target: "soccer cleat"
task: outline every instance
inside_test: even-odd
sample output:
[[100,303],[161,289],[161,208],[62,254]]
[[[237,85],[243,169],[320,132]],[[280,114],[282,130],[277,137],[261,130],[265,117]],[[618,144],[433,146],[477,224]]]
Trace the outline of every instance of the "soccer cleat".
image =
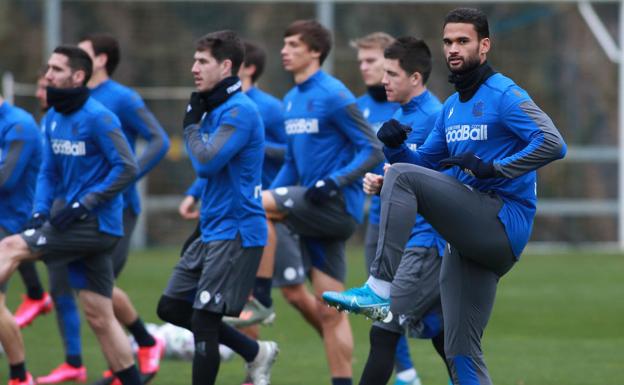
[[[122,385],[121,381],[116,377],[113,374],[110,370],[106,370],[108,371],[103,372],[103,377],[91,383],[90,385]],[[155,373],[147,374],[139,373],[141,384],[146,385],[155,377]]]
[[31,324],[38,315],[49,313],[53,308],[53,303],[49,294],[46,291],[41,299],[32,299],[22,294],[23,300],[17,309],[14,316],[16,322],[19,327],[23,328]]
[[390,311],[390,301],[375,294],[366,283],[363,287],[354,288],[341,292],[327,291],[323,293],[322,297],[325,302],[330,305],[341,311],[352,312],[358,314],[362,314],[369,318],[377,321],[388,322],[392,321],[392,314]]
[[145,347],[139,347],[137,355],[137,359],[140,373],[145,374],[155,374],[160,368],[160,359],[164,356],[165,350],[165,344],[163,340],[154,336],[156,342],[153,346]]
[[19,379],[9,379],[8,385],[35,385],[35,383],[32,376],[28,371],[26,374],[26,379],[23,381]]
[[239,316],[240,317],[223,317],[223,321],[231,326],[239,328],[246,327],[257,324],[270,325],[274,320],[276,315],[275,314],[273,306],[268,308],[266,307],[256,299],[252,297],[245,305]]
[[246,364],[247,376],[250,378],[253,385],[270,385],[271,368],[279,352],[279,349],[276,343],[272,341],[258,341],[259,347],[258,353],[256,357],[253,361]]
[[77,368],[70,365],[66,363],[64,363],[59,366],[51,371],[49,375],[40,377],[36,379],[37,384],[54,384],[69,381],[76,381],[84,383],[87,379],[87,372],[85,366],[81,366]]

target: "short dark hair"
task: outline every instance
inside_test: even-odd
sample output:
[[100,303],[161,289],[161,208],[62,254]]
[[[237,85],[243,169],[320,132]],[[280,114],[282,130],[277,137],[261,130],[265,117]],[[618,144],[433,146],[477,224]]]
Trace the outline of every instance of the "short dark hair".
[[284,34],[284,37],[299,35],[302,41],[312,50],[320,53],[320,64],[322,64],[329,54],[332,44],[332,39],[330,31],[323,26],[318,21],[309,19],[311,20],[298,20],[290,24],[287,28]]
[[85,78],[83,84],[83,86],[87,84],[90,79],[92,75],[93,66],[92,61],[88,53],[83,50],[77,46],[69,45],[62,45],[55,48],[53,52],[59,54],[66,56],[68,59],[68,65],[73,71],[77,71],[82,70],[85,74]]
[[412,36],[398,37],[395,42],[384,50],[384,58],[389,59],[398,60],[401,68],[410,75],[416,72],[420,73],[423,78],[423,85],[427,82],[432,68],[431,53],[429,48],[426,43],[422,40]]
[[471,8],[456,8],[447,14],[444,20],[444,28],[449,23],[465,23],[473,25],[477,33],[479,40],[490,37],[488,20],[486,14],[479,9]]
[[211,55],[219,62],[229,59],[232,63],[232,75],[236,75],[244,59],[245,51],[244,45],[240,37],[234,31],[228,30],[222,30],[209,33],[197,40],[196,45],[196,50],[201,52],[204,51],[210,51]]
[[256,82],[260,77],[264,71],[266,60],[266,54],[264,50],[257,45],[247,41],[244,42],[245,52],[244,65],[247,67],[252,65],[255,66],[255,71],[252,75],[252,82]]
[[83,37],[80,41],[87,41],[91,42],[93,49],[95,55],[104,54],[107,56],[106,69],[108,75],[112,76],[116,69],[120,61],[120,51],[119,44],[116,38],[107,33],[93,33]]

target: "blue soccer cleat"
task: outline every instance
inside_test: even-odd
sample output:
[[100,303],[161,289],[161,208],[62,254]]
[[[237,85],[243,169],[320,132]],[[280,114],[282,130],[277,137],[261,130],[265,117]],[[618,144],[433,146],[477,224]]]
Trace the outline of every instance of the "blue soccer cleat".
[[392,314],[390,311],[390,303],[388,299],[385,299],[375,294],[369,286],[366,284],[359,288],[354,288],[341,292],[327,291],[323,293],[322,298],[327,304],[338,309],[358,314],[362,314],[376,321],[389,322],[392,320]]

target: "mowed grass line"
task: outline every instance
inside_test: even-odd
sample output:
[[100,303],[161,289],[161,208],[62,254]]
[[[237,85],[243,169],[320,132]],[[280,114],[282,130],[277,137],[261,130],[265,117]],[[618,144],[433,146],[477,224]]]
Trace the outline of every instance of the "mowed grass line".
[[[566,253],[553,255],[526,255],[500,283],[495,308],[484,338],[484,351],[495,385],[624,385],[624,293],[622,279],[624,275],[624,255]],[[331,384],[321,339],[282,298],[277,290],[274,295],[278,316],[274,326],[262,328],[262,338],[279,341],[281,352],[273,372],[273,385]],[[118,284],[130,294],[145,321],[160,323],[155,313],[155,306],[178,256],[177,247],[134,252]],[[63,353],[54,315],[50,314],[35,321],[33,325],[24,330],[28,368],[35,376],[44,374],[63,361]],[[424,385],[446,385],[447,377],[443,365],[428,341],[411,340],[412,354]],[[356,344],[354,354],[354,378],[357,383],[368,353],[368,331],[371,323],[360,316],[350,316]],[[191,366],[189,362],[166,360],[153,383],[163,385],[190,384]],[[90,380],[97,379],[105,368],[104,359],[89,329],[84,323],[82,328],[84,359],[89,371]],[[244,374],[243,361],[237,358],[229,362],[222,363],[218,383],[224,385],[240,384]],[[348,285],[360,285],[365,277],[361,248],[350,247]],[[8,301],[11,310],[16,308],[22,289],[21,280],[15,275],[9,288]],[[4,357],[4,370],[0,369],[0,382],[7,382],[8,366]],[[39,272],[46,271],[41,264]]]

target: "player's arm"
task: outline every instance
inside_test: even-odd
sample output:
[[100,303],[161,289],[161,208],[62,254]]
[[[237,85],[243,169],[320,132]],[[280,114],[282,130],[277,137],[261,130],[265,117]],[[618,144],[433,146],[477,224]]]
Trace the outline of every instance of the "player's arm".
[[192,185],[189,187],[185,193],[186,196],[190,196],[194,198],[196,201],[200,199],[202,193],[207,183],[207,180],[203,178],[196,178]]
[[157,165],[160,160],[165,156],[170,146],[169,138],[163,128],[153,114],[145,105],[138,95],[129,98],[130,105],[125,109],[121,118],[124,124],[130,127],[137,132],[139,136],[145,140],[147,144],[142,153],[137,156],[137,161],[139,169],[137,179],[141,178]]
[[494,167],[500,176],[508,178],[515,178],[527,172],[535,170],[555,160],[563,158],[567,152],[567,147],[561,135],[548,115],[542,111],[524,91],[517,87],[513,87],[503,95],[503,101],[501,105],[500,115],[503,122],[507,127],[522,139],[528,143],[522,150],[506,158],[494,161]]
[[[189,124],[184,130],[184,136],[186,148],[194,168],[200,178],[206,178],[219,172],[248,142],[252,129],[256,129],[255,124],[251,124],[249,120],[249,115],[243,111],[239,111],[242,107],[236,107],[228,111],[224,112],[220,121],[220,124],[216,131],[210,134],[206,142],[203,142],[199,124]],[[259,125],[263,123],[258,119]]]
[[13,189],[22,176],[24,171],[32,160],[32,156],[41,148],[41,140],[38,134],[38,129],[33,123],[32,127],[26,123],[18,123],[9,129],[5,137],[3,149],[0,152],[0,191],[9,191]]
[[289,186],[296,185],[299,181],[299,175],[294,161],[294,157],[292,151],[292,146],[288,144],[286,154],[284,162],[277,175],[273,181],[271,185],[271,189],[279,187]]
[[336,182],[339,187],[345,186],[357,181],[364,176],[367,171],[371,170],[384,159],[381,150],[381,145],[374,136],[373,131],[354,102],[349,104],[338,108],[331,114],[335,124],[351,142],[355,145],[356,153],[352,160],[342,168],[335,171],[329,177]]
[[122,191],[135,180],[138,173],[138,167],[127,140],[120,128],[119,120],[115,117],[110,115],[100,115],[91,119],[91,131],[94,141],[111,166],[110,172],[104,180],[91,188],[88,192],[79,199],[82,204],[88,209],[91,210],[103,203],[113,198]]

